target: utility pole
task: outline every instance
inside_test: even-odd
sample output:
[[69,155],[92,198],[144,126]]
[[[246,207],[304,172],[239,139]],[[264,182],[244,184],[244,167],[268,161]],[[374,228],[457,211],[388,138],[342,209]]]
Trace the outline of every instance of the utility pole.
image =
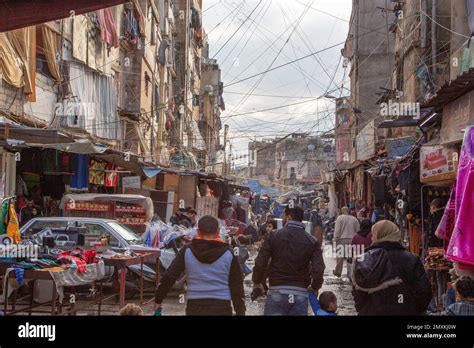
[[165,64],[161,66],[160,74],[159,89],[159,94],[158,127],[158,131],[157,138],[158,142],[157,151],[159,156],[161,155],[164,144],[164,139],[163,135],[165,123],[165,86],[164,81],[166,69],[166,58],[165,60]]
[[223,175],[227,175],[227,151],[226,153],[227,143],[228,137],[229,125],[226,124],[224,127],[224,156],[223,171]]

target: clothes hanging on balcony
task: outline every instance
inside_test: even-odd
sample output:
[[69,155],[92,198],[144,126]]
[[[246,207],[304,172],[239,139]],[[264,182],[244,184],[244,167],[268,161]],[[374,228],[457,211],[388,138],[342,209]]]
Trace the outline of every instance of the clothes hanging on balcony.
[[111,8],[107,8],[96,11],[97,18],[100,26],[100,34],[103,41],[107,43],[108,47],[112,47],[117,48],[119,45],[119,40],[117,32],[116,27]]

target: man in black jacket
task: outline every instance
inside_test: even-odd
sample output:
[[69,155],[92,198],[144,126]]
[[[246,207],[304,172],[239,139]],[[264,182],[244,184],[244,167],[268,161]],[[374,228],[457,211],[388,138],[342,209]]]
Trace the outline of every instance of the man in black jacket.
[[359,315],[421,315],[426,312],[432,296],[431,286],[426,273],[419,257],[405,250],[401,243],[401,234],[397,226],[388,220],[384,220],[375,224],[372,228],[372,244],[361,257],[354,261],[352,282],[354,287],[353,292],[355,303],[355,307]]
[[283,215],[283,222],[285,227],[270,234],[263,244],[256,259],[252,278],[255,289],[262,289],[264,280],[268,270],[270,288],[268,292],[265,306],[264,315],[308,315],[308,286],[317,294],[322,285],[325,266],[320,245],[317,240],[305,231],[305,226],[302,222],[304,213],[300,207],[291,208],[287,207]]
[[232,315],[231,301],[237,315],[245,315],[245,297],[242,273],[238,258],[233,252],[229,245],[225,243],[219,236],[219,227],[217,219],[211,216],[203,216],[198,223],[198,236],[192,240],[190,246],[185,246],[173,261],[161,280],[155,295],[155,310],[161,311],[162,302],[178,277],[184,272],[186,273],[187,289],[186,297],[187,297],[186,315]]

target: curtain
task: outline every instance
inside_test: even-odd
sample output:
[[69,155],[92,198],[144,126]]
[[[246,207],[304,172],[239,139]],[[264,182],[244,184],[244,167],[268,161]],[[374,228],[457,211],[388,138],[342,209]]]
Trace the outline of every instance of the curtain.
[[14,87],[19,88],[24,86],[23,69],[23,64],[21,59],[16,52],[9,39],[6,33],[0,33],[0,74],[7,83]]
[[32,102],[36,101],[35,89],[36,67],[36,29],[35,25],[30,27],[27,27],[8,32],[7,35],[12,45],[16,50],[24,66],[24,80],[25,86],[24,91],[28,101]]
[[58,62],[59,53],[58,48],[58,42],[56,33],[46,26],[44,25],[41,27],[43,39],[43,51],[46,58],[49,69],[54,79],[61,82],[61,77]]

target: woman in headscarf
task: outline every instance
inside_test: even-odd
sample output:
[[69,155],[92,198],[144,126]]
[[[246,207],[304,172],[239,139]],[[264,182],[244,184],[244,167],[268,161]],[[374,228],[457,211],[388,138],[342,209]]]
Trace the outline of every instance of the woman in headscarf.
[[401,243],[401,233],[397,226],[390,221],[384,220],[372,225],[372,244],[361,257],[354,261],[352,281],[356,309],[359,315],[421,315],[425,313],[432,297],[431,286],[419,256],[407,252]]
[[369,219],[365,219],[360,222],[360,231],[357,232],[354,236],[352,240],[352,245],[362,245],[365,247],[363,248],[368,248],[372,243],[372,232],[371,234],[372,223]]

